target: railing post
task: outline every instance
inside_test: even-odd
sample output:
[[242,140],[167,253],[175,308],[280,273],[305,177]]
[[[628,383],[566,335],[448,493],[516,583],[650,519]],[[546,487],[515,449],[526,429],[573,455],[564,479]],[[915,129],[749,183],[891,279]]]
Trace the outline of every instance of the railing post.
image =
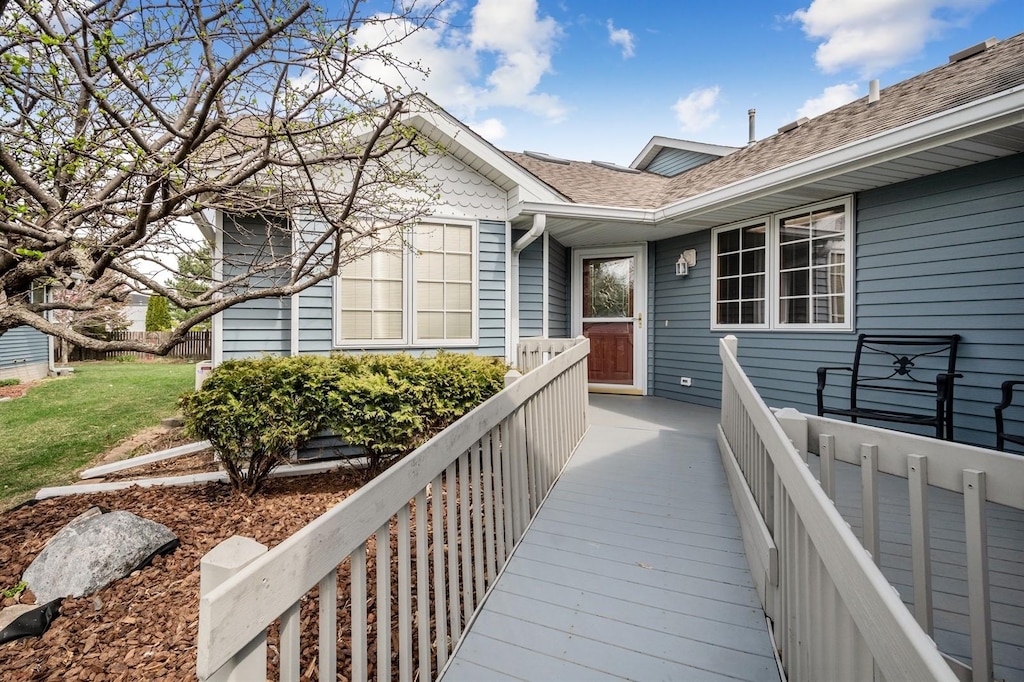
[[786,435],[790,440],[795,448],[806,462],[808,450],[808,425],[807,418],[797,410],[793,408],[783,408],[775,413],[776,418]]
[[[267,547],[250,538],[239,536],[233,536],[220,543],[202,557],[200,564],[200,594],[201,598],[236,574],[253,561],[267,552]],[[257,679],[262,680],[267,678],[267,656],[266,631],[256,638],[218,670],[204,678],[214,682],[240,682]],[[205,629],[201,612],[199,628],[201,632]],[[204,658],[203,652],[199,652],[200,659]]]

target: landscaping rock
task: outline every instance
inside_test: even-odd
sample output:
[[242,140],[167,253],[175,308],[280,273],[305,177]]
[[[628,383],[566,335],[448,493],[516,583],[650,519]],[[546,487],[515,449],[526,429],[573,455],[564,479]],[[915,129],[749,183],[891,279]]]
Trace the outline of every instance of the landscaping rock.
[[125,511],[115,511],[97,515],[87,512],[67,525],[53,537],[24,573],[23,578],[41,603],[68,596],[78,597],[92,594],[114,581],[125,576],[146,563],[156,554],[173,549],[177,543],[177,538],[167,527]]

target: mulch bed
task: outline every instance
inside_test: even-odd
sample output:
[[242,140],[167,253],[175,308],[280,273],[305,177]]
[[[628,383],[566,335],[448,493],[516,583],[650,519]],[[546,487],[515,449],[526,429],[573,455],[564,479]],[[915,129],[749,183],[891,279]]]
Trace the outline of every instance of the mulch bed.
[[[221,541],[235,534],[248,536],[272,548],[357,489],[360,482],[352,471],[341,470],[325,474],[270,481],[264,493],[251,500],[233,495],[226,484],[210,484],[196,487],[136,489],[49,499],[1,514],[3,541],[0,545],[0,588],[14,585],[47,540],[76,515],[93,505],[112,510],[126,510],[168,526],[179,538],[182,546],[168,556],[156,558],[150,566],[112,584],[94,596],[64,600],[59,617],[42,637],[23,639],[0,646],[0,680],[164,680],[195,679],[200,558]],[[316,621],[308,612],[304,603],[302,621]]]

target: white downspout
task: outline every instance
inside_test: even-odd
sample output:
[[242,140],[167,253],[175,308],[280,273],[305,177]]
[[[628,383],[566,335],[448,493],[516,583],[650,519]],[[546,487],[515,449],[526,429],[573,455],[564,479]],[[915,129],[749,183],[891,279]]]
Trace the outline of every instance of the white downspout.
[[511,260],[512,317],[510,334],[513,357],[517,352],[520,330],[519,301],[519,261],[521,252],[525,249],[544,233],[546,225],[546,214],[534,214],[533,219],[533,225],[528,233],[515,242],[513,246]]
[[550,287],[549,274],[550,267],[549,260],[549,240],[550,234],[546,232],[543,234],[542,287],[542,338],[550,338],[549,308],[550,298],[549,285]]

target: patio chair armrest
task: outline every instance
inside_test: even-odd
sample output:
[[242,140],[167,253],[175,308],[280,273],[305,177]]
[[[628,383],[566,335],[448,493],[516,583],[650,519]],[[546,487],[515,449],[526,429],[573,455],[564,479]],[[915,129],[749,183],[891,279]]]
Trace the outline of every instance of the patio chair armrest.
[[816,390],[817,406],[817,412],[818,416],[823,416],[824,407],[823,402],[823,392],[825,388],[827,380],[827,375],[829,371],[843,371],[852,373],[854,368],[846,366],[825,366],[817,368],[817,386]]
[[994,408],[1000,413],[1011,405],[1015,386],[1024,385],[1024,380],[1008,380],[1003,382],[1001,386],[1002,398],[1001,403]]

